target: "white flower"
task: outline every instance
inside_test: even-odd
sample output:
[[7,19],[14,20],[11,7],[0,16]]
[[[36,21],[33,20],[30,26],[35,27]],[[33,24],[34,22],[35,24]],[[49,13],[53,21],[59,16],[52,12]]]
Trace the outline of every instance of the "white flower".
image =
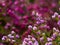
[[17,42],[14,40],[12,40],[12,42]]
[[54,14],[55,16],[59,15],[56,11]]
[[45,45],[48,45],[48,43],[45,43]]
[[40,41],[43,41],[44,39],[44,37],[42,37],[41,36]]
[[3,35],[2,40],[4,40],[8,37],[6,36],[4,36]]
[[2,40],[5,40],[4,36],[3,38],[2,36]]
[[8,39],[8,41],[11,41],[11,39]]
[[25,41],[27,40],[28,42],[28,38],[24,38],[24,42]]
[[8,34],[8,37],[11,37],[12,35],[13,34]]
[[57,32],[59,32],[58,28],[56,31]]
[[32,11],[32,15],[35,15],[35,11]]
[[32,39],[34,42],[36,40],[33,36]]
[[31,41],[27,42],[30,43],[34,43]]
[[35,26],[34,25],[33,30],[37,30],[37,27]]
[[36,16],[39,16],[38,12],[36,12]]
[[30,35],[28,35],[28,38],[33,37]]
[[12,31],[11,30],[11,34],[14,34],[16,32]]
[[52,41],[52,38],[49,38],[48,36],[47,41]]
[[7,38],[7,36],[2,36],[5,38]]
[[42,33],[42,35],[45,35],[45,33]]
[[39,20],[38,22],[37,20],[36,24],[40,24]]
[[55,26],[53,29],[54,30],[56,30]]
[[52,45],[52,42],[49,42],[48,45]]
[[32,29],[32,26],[30,25],[27,27],[30,29]]
[[39,45],[38,41],[36,41],[35,40],[34,45]]
[[23,41],[22,45],[26,45],[28,43],[25,41]]
[[57,16],[53,15],[52,18],[55,18]]

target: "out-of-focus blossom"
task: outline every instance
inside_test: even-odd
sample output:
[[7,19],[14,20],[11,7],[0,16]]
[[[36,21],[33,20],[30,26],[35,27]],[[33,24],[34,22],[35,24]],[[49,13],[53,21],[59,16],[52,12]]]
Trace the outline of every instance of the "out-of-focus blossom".
[[48,41],[52,41],[52,39],[48,37],[47,40]]
[[35,26],[34,25],[33,30],[37,30],[37,27]]
[[17,33],[16,38],[19,38],[19,35]]
[[12,31],[11,30],[11,34],[14,34],[16,32]]
[[44,39],[44,37],[42,37],[41,36],[40,41],[43,41]]
[[32,25],[29,25],[28,28],[31,29],[32,29]]
[[33,37],[30,37],[30,34],[28,38],[24,38],[24,39],[22,43],[22,45],[27,45],[25,44],[30,45],[39,45],[38,41]]
[[60,27],[60,19],[57,23]]

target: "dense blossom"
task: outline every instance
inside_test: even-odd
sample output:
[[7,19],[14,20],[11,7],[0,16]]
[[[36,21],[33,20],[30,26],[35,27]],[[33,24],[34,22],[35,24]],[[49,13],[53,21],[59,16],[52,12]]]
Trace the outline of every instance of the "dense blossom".
[[60,0],[50,0],[52,1],[48,0],[0,0],[0,43],[1,41],[0,45],[60,45]]

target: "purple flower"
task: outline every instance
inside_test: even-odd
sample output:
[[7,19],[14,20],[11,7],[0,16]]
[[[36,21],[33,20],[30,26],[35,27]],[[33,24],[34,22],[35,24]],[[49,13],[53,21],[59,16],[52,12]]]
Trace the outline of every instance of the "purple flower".
[[16,38],[19,38],[19,35],[17,33]]
[[34,45],[39,45],[38,41],[36,41],[35,40]]
[[47,40],[48,41],[52,41],[52,39],[48,37]]
[[56,32],[54,33],[53,33],[52,37],[56,38],[57,34]]
[[48,45],[53,45],[52,42],[49,42]]
[[7,36],[3,36],[2,39],[2,40],[6,40]]
[[48,43],[45,43],[45,45],[48,45]]
[[60,19],[57,23],[60,27]]

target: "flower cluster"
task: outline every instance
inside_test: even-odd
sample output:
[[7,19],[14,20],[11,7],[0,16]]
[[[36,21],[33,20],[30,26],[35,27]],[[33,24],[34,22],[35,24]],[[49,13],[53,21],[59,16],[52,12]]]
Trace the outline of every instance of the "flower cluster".
[[30,35],[29,34],[27,38],[24,38],[22,45],[39,45],[38,41],[32,36]]
[[6,36],[4,36],[2,37],[2,41],[5,42],[5,41],[8,42],[12,43],[17,42],[15,41],[21,37],[13,31],[11,31],[11,33]]
[[0,45],[60,45],[60,0],[50,0],[52,1],[48,0],[0,0],[0,43],[1,41]]

